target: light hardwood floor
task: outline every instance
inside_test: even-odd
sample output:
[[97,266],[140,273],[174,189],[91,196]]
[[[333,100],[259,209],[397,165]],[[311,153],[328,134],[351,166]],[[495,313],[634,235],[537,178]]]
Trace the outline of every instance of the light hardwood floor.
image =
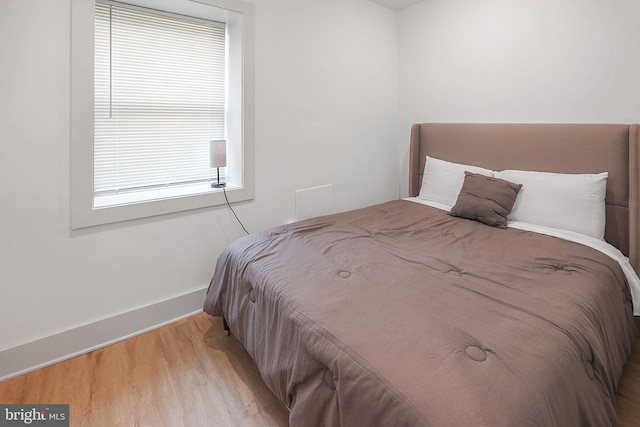
[[[235,339],[224,335],[221,320],[199,314],[170,325],[107,347],[0,383],[0,403],[69,403],[71,426],[148,426],[187,427],[226,426],[287,426],[287,410],[264,385],[252,360]],[[617,409],[620,427],[640,426],[640,340],[638,340],[623,373],[623,378],[617,394]]]
[[70,404],[70,425],[94,427],[133,426],[199,427],[214,426],[288,426],[288,412],[263,383],[255,365],[237,340],[224,334],[221,320],[202,313],[144,334],[57,364],[0,383],[0,403]]
[[632,353],[624,367],[622,378],[616,394],[616,409],[618,416],[619,427],[635,427],[640,426],[640,340],[637,340],[634,345]]

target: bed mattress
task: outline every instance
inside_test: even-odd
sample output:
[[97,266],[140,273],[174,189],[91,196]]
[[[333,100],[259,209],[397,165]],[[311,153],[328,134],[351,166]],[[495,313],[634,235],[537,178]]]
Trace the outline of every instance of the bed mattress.
[[311,219],[248,236],[233,243],[220,256],[203,309],[212,315],[224,317],[233,333],[254,359],[268,387],[290,410],[290,426],[616,426],[614,396],[624,363],[637,333],[633,321],[631,298],[625,276],[616,261],[588,246],[523,230],[493,228],[477,222],[450,216],[444,211],[402,199],[354,211]]

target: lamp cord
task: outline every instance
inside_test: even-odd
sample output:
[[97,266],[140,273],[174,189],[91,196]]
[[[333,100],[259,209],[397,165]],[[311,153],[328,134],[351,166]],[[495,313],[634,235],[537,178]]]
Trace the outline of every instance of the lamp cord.
[[241,226],[245,233],[248,235],[250,234],[247,230],[242,223],[234,210],[230,204],[230,203],[227,197],[226,190],[225,186],[222,187],[224,196],[227,204],[229,208],[235,217],[237,221]]

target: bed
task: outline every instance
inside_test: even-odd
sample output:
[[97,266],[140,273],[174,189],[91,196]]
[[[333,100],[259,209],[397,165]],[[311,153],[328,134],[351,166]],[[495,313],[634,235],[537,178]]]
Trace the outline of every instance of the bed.
[[[237,240],[221,254],[203,308],[209,314],[223,317],[225,326],[241,342],[256,363],[267,386],[288,407],[290,426],[616,426],[614,394],[626,359],[638,334],[633,313],[639,314],[637,271],[640,259],[638,231],[638,125],[581,124],[422,124],[412,126],[409,159],[409,198],[278,227]],[[420,201],[426,157],[497,171],[511,170],[569,174],[606,174],[603,234],[610,245],[601,250],[598,238],[571,240],[512,222],[506,228],[449,215],[446,209]],[[466,171],[463,190],[471,179],[498,181],[507,174],[483,178]],[[508,183],[515,193],[531,186]]]

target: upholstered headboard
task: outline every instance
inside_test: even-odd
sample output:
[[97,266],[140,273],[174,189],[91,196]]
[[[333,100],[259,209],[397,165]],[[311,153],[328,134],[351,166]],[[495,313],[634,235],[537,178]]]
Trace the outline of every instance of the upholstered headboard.
[[606,203],[606,224],[605,239],[628,256],[633,267],[638,273],[640,264],[640,239],[638,202],[640,188],[638,168],[639,125],[599,124],[438,124],[424,123],[413,125],[411,132],[409,196],[415,196],[419,193],[426,155],[454,162],[480,166],[494,170],[514,169],[566,173],[593,173],[608,172]]

